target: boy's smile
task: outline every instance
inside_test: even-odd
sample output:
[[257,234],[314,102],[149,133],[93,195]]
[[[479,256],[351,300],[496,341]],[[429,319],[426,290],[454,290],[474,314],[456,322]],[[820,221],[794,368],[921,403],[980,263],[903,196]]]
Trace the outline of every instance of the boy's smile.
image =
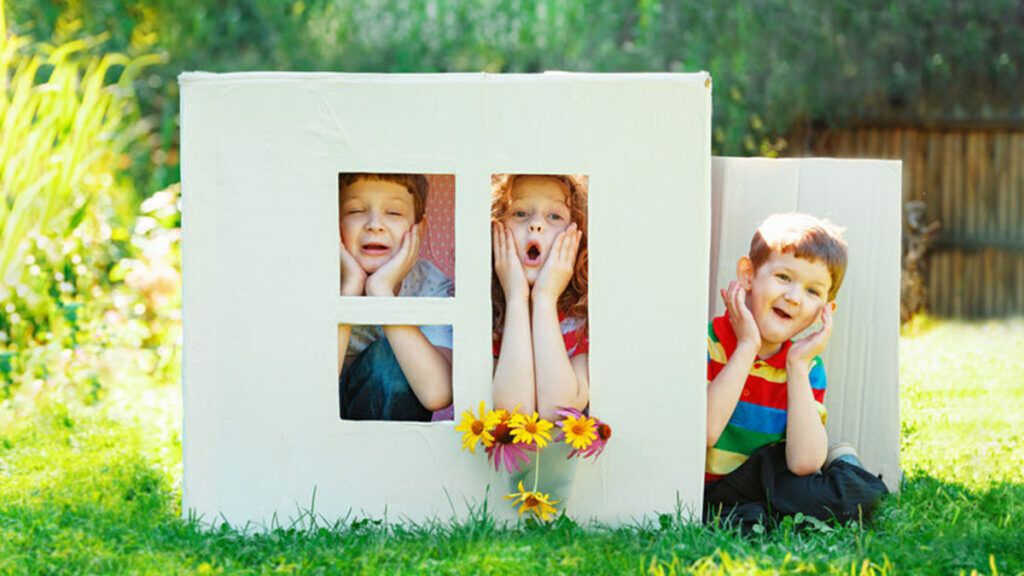
[[818,319],[825,304],[831,283],[831,274],[823,261],[798,258],[788,253],[774,253],[754,272],[745,275],[741,269],[741,279],[749,291],[746,303],[754,318],[761,336],[762,346],[759,354],[763,359],[777,352],[782,344],[806,329]]
[[561,182],[541,176],[524,176],[516,179],[511,195],[512,200],[508,212],[502,219],[502,223],[511,230],[515,239],[517,254],[523,266],[528,283],[532,286],[536,280],[547,258],[554,240],[558,234],[567,229],[571,223],[570,211],[566,201],[566,190]]
[[401,246],[404,235],[414,224],[415,214],[412,194],[403,186],[394,182],[360,179],[345,188],[342,192],[341,209],[341,234],[343,246],[355,259],[367,274],[372,274],[391,258]]

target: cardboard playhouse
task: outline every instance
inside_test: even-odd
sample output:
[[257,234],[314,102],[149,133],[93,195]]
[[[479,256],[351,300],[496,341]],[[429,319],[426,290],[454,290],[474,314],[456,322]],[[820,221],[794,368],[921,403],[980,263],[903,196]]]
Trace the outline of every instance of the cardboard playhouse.
[[[830,440],[856,441],[869,468],[882,473],[892,488],[899,481],[897,344],[900,229],[900,168],[898,162],[711,159],[711,83],[708,74],[380,75],[264,73],[224,74],[193,73],[182,75],[184,514],[258,528],[314,515],[329,520],[354,516],[416,521],[465,517],[485,504],[496,518],[516,518],[516,510],[503,499],[506,479],[485,460],[460,449],[459,414],[491,400],[491,176],[497,174],[585,174],[589,190],[589,312],[591,411],[613,426],[614,435],[600,459],[579,462],[565,508],[577,520],[621,524],[669,513],[700,519],[705,446],[706,327],[719,285],[726,284],[758,221],[773,211],[799,209],[827,217],[847,228],[851,264],[839,297],[836,325],[826,357]],[[454,279],[453,298],[339,297],[338,173],[376,172],[426,174],[433,179],[425,254]],[[451,325],[453,330],[453,420],[424,423],[340,420],[338,413],[337,324]]]

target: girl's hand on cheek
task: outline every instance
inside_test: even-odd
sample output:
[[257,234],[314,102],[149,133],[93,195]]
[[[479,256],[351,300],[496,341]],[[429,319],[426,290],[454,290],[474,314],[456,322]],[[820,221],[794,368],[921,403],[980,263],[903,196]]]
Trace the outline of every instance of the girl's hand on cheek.
[[494,222],[492,226],[492,243],[494,254],[494,270],[505,294],[506,302],[516,299],[528,301],[530,292],[529,286],[524,270],[517,253],[515,240],[511,231],[500,222]]
[[421,222],[412,226],[403,236],[401,245],[394,255],[366,280],[366,294],[373,296],[395,296],[401,286],[401,282],[416,263],[424,226],[424,222]]
[[761,343],[761,336],[754,317],[751,311],[746,304],[746,296],[749,291],[737,281],[732,281],[728,288],[720,291],[725,304],[729,319],[736,335],[738,344],[744,344],[751,347],[756,351],[760,349]]
[[573,222],[569,227],[558,235],[553,242],[546,260],[533,287],[532,294],[534,300],[545,299],[551,302],[555,302],[567,286],[574,273],[576,258],[583,234]]
[[345,248],[344,243],[341,243],[340,248],[341,276],[341,294],[344,296],[358,296],[363,295],[365,287],[366,274],[353,255]]

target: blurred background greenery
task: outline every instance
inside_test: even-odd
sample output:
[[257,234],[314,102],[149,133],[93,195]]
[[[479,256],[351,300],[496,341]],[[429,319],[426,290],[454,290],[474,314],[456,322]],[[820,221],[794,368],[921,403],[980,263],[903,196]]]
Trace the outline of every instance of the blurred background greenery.
[[[714,79],[713,153],[734,156],[836,155],[902,158],[908,216],[904,280],[925,269],[934,220],[941,220],[946,251],[926,275],[950,298],[928,300],[933,312],[954,315],[1024,313],[1024,0],[841,0],[752,0],[741,2],[630,0],[0,0],[0,573],[166,573],[282,571],[421,571],[426,564],[454,572],[505,565],[532,547],[533,572],[564,570],[568,560],[592,573],[648,565],[655,571],[720,571],[734,565],[756,573],[817,570],[888,574],[903,567],[928,573],[1010,570],[1021,563],[1021,467],[1020,433],[1020,364],[1024,327],[1020,320],[967,324],[917,317],[903,327],[901,387],[904,491],[885,508],[878,532],[853,526],[809,536],[806,529],[783,529],[775,540],[739,540],[695,526],[617,534],[535,531],[500,532],[492,522],[417,530],[367,528],[367,519],[314,535],[288,528],[260,540],[224,528],[210,535],[193,520],[181,523],[181,321],[178,73],[271,70],[368,72],[709,71]],[[921,282],[904,291],[904,303],[926,301]],[[946,279],[973,276],[981,280],[961,286]]]
[[[786,155],[787,136],[806,126],[839,126],[869,118],[921,122],[977,120],[1020,123],[1024,117],[1024,1],[955,2],[948,0],[833,2],[783,0],[713,3],[700,0],[354,0],[350,1],[206,0],[8,0],[3,5],[0,119],[3,131],[0,152],[0,275],[0,399],[10,399],[18,388],[54,387],[87,399],[101,396],[102,370],[129,362],[143,371],[177,383],[180,341],[178,74],[184,71],[271,70],[373,72],[534,72],[552,69],[580,71],[709,71],[715,80],[713,152],[728,155]],[[111,349],[132,350],[131,359],[103,357]]]

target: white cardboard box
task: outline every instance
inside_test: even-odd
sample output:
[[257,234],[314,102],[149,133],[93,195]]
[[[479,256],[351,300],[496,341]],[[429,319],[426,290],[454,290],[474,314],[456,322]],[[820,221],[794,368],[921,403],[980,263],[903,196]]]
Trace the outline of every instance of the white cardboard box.
[[[259,527],[297,517],[306,509],[330,520],[350,514],[407,519],[463,517],[486,497],[498,517],[514,518],[513,508],[503,501],[504,483],[481,456],[462,452],[454,423],[349,422],[338,419],[335,326],[339,323],[444,323],[454,325],[454,391],[456,415],[491,398],[490,303],[490,175],[497,173],[581,173],[589,176],[590,315],[592,412],[614,426],[614,436],[598,462],[581,461],[568,511],[575,517],[615,524],[682,508],[685,515],[698,513],[703,480],[707,298],[710,225],[710,79],[706,74],[382,75],[256,73],[220,75],[193,73],[182,75],[184,350],[183,515],[193,511],[205,519]],[[456,298],[395,301],[339,297],[337,173],[355,171],[455,174]]]

